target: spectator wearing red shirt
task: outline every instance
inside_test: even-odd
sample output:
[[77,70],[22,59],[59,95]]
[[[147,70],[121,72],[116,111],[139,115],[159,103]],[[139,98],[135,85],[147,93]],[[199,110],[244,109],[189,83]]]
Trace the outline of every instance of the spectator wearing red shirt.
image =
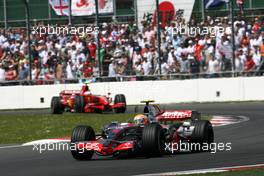
[[199,44],[198,40],[196,40],[196,45],[194,47],[194,56],[196,60],[200,62],[202,59],[202,54],[201,53],[204,47],[203,45]]
[[264,60],[264,37],[262,40],[262,44],[260,46],[261,60]]
[[91,41],[88,45],[88,47],[90,54],[90,58],[94,61],[96,57],[96,49],[97,47],[95,43],[93,42],[95,41]]
[[256,18],[255,22],[252,28],[252,30],[255,34],[256,33],[260,30],[260,24],[258,23],[258,19]]
[[10,64],[9,69],[5,74],[5,80],[9,81],[14,80],[16,80],[17,76],[17,72],[14,66],[15,65],[11,65]]
[[244,70],[248,72],[249,72],[255,69],[255,64],[253,58],[252,60],[252,55],[248,55],[246,60],[245,64],[244,68],[245,66]]
[[247,33],[245,33],[242,38],[240,43],[242,47],[247,47],[250,43],[250,38],[245,34]]
[[83,72],[83,76],[84,78],[88,78],[92,76],[93,74],[93,67],[90,65],[92,64],[87,61],[85,61],[85,64],[84,62],[82,70]]

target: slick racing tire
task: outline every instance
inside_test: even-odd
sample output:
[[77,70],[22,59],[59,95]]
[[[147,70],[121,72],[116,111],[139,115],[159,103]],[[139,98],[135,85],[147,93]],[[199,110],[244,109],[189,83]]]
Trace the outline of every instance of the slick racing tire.
[[212,125],[208,120],[198,120],[196,121],[190,122],[192,123],[190,124],[194,126],[194,130],[191,137],[191,141],[193,144],[200,145],[200,147],[197,147],[191,150],[194,152],[203,151],[205,150],[202,149],[204,145],[210,146],[209,145],[214,142],[214,133]]
[[63,105],[62,105],[60,100],[62,99],[59,97],[52,97],[51,104],[51,113],[54,114],[62,114],[64,109],[63,110]]
[[94,151],[80,150],[77,149],[75,145],[76,142],[87,141],[93,141],[97,138],[95,138],[95,133],[92,127],[88,126],[78,126],[76,127],[75,127],[72,133],[71,140],[71,153],[74,159],[75,158],[77,160],[90,160],[92,157],[94,153]]
[[125,95],[121,94],[117,94],[114,99],[114,104],[120,103],[124,103],[125,104],[124,107],[116,108],[114,109],[115,113],[125,113],[126,109],[126,100]]
[[75,95],[74,104],[74,111],[77,113],[83,113],[84,112],[84,108],[85,104],[84,101],[84,97],[82,96],[77,95],[76,97]]
[[143,128],[142,137],[142,147],[144,155],[148,157],[154,157],[161,156],[165,148],[165,136],[162,129],[161,125],[160,125],[156,123],[155,124],[151,124]]

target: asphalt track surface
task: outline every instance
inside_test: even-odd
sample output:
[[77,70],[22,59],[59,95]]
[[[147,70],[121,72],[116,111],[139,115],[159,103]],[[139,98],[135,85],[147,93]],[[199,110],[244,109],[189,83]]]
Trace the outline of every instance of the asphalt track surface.
[[[180,108],[195,109],[201,111],[202,113],[216,115],[225,115],[248,116],[250,120],[242,123],[215,128],[215,138],[216,142],[232,142],[232,151],[218,152],[216,154],[204,153],[168,155],[158,158],[147,158],[125,159],[120,160],[109,158],[100,158],[96,157],[90,161],[77,161],[72,158],[69,151],[61,151],[45,152],[41,154],[35,151],[32,151],[32,147],[4,148],[0,150],[0,175],[7,176],[15,176],[19,175],[36,176],[63,175],[63,176],[92,175],[113,175],[117,176],[156,173],[189,170],[210,168],[264,163],[264,102],[254,102],[250,103],[227,103],[213,104],[215,103],[190,105],[191,104],[179,105],[168,105],[166,109],[182,109]],[[24,113],[38,113],[41,111],[28,111]],[[0,112],[3,113],[15,113],[13,112]],[[44,109],[41,113],[47,112]]]

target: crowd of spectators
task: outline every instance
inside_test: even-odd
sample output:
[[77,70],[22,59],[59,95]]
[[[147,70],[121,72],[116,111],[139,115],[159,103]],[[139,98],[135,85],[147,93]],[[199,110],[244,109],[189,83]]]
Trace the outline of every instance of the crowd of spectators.
[[[164,75],[169,74],[191,74],[206,73],[211,77],[219,76],[219,72],[231,71],[240,72],[249,72],[258,69],[264,59],[264,22],[263,18],[254,18],[252,21],[237,17],[234,23],[235,34],[234,38],[235,44],[235,58],[233,61],[232,36],[231,23],[228,17],[216,18],[214,19],[208,16],[204,21],[198,22],[192,19],[187,25],[182,18],[177,18],[168,25],[163,28],[161,32],[161,55],[160,60],[157,47],[156,27],[144,19],[138,27],[135,23],[121,24],[115,24],[103,23],[100,27],[99,33],[100,45],[100,54],[98,59],[96,39],[97,33],[94,31],[84,36],[76,35],[56,34],[58,35],[50,34],[40,35],[34,31],[31,32],[31,55],[32,61],[31,70],[32,80],[44,81],[53,80],[58,80],[56,81],[96,77],[100,76],[111,77],[126,76],[130,75],[145,76],[160,74]],[[25,29],[21,28],[13,28],[5,30],[0,28],[0,81],[23,80],[28,80],[30,73],[28,47],[28,43]],[[203,29],[206,28],[215,27],[215,33],[200,34],[192,35],[188,33],[175,32],[175,29],[183,26],[194,27]],[[220,33],[219,27],[223,27],[224,31]],[[44,24],[38,22],[37,26],[43,26]]]

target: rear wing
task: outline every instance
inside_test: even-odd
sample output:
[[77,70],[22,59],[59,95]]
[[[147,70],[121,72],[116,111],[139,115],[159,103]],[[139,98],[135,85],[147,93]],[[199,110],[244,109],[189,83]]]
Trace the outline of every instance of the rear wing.
[[61,94],[70,94],[68,95],[76,94],[80,94],[81,91],[79,90],[64,90],[59,93]]
[[175,110],[173,111],[165,111],[161,114],[156,117],[156,120],[159,121],[181,121],[189,119],[193,120],[197,120],[201,119],[201,113],[197,112],[199,111],[185,110]]

